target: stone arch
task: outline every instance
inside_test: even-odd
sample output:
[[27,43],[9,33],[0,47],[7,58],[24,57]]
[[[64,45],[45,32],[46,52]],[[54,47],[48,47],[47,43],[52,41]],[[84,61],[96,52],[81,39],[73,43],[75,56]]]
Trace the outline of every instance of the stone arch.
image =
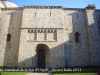
[[44,49],[45,51],[45,68],[49,68],[50,66],[50,51],[49,47],[45,44],[37,44],[35,48],[35,54],[36,58],[35,56],[36,60],[35,59],[36,63],[36,67],[38,67],[38,50],[40,49]]

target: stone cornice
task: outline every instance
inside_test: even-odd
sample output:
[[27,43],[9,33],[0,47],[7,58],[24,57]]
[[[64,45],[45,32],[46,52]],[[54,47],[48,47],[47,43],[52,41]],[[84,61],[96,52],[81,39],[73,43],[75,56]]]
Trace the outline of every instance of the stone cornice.
[[53,32],[57,32],[58,31],[53,29],[49,30],[42,30],[44,29],[40,30],[42,29],[36,30],[38,29],[34,30],[36,29],[30,29],[29,28],[28,33],[32,33],[36,32],[40,33],[44,32],[42,33],[46,32],[53,33]]
[[44,8],[49,9],[56,9],[69,10],[82,11],[86,10],[84,9],[89,10],[93,10],[100,11],[100,9],[87,8],[67,8],[60,6],[22,6],[24,7],[20,7],[16,8],[17,7],[13,8],[1,8],[1,10],[22,10],[26,8],[30,9],[28,8],[37,9],[46,9]]
[[85,9],[79,8],[61,8],[64,10],[74,10],[79,11],[83,11]]
[[58,30],[63,30],[63,28],[20,28],[23,29],[31,29],[40,30],[38,29],[43,30],[53,30],[51,29]]
[[91,8],[84,8],[87,10],[95,10],[97,9]]
[[22,8],[36,8],[40,9],[38,8],[42,9],[46,8],[49,9],[53,8],[51,9],[56,8],[62,8],[62,6],[25,6]]
[[1,8],[1,10],[23,10],[23,7],[19,7],[21,8]]
[[39,41],[35,40],[37,41],[31,40],[27,40],[27,42],[57,42],[57,40],[51,41],[46,40],[42,41]]

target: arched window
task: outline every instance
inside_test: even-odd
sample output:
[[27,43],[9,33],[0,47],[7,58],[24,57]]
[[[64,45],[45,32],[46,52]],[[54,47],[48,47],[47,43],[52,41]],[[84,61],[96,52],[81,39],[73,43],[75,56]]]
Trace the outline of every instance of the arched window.
[[12,12],[11,17],[13,17],[13,13]]
[[9,42],[11,38],[11,34],[8,34],[7,37],[7,42]]
[[80,37],[80,33],[78,32],[76,32],[75,35],[75,42],[80,42],[81,41]]

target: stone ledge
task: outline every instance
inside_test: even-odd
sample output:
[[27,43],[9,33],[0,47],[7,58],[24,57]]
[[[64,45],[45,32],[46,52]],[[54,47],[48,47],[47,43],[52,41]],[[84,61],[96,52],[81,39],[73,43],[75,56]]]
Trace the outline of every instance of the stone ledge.
[[27,42],[57,42],[57,40],[51,41],[44,41],[46,40],[42,41],[37,41],[31,40],[27,40]]
[[22,8],[42,8],[42,9],[46,8],[50,9],[51,8],[62,8],[62,6],[25,6]]
[[38,29],[36,30],[41,29],[41,30],[48,29],[52,29],[59,30],[63,30],[63,28],[20,28],[23,29],[36,29],[34,30]]
[[1,10],[23,10],[23,7],[15,8],[17,7],[13,8],[1,8]]
[[84,9],[80,8],[61,8],[64,10],[73,10],[80,11],[84,11]]

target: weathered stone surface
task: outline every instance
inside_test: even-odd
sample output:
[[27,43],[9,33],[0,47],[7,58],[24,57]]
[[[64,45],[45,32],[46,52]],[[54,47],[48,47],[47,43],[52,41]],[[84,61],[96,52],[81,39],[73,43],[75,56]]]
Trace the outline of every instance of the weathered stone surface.
[[[81,66],[100,65],[100,47],[99,49],[100,43],[100,30],[99,26],[100,16],[100,10],[88,9],[72,9],[59,7],[55,6],[56,7],[44,6],[40,6],[34,7],[26,7],[15,9],[17,8],[9,8],[11,9],[5,8],[1,8],[0,11],[0,66],[4,66],[17,67],[15,66],[22,67],[38,67],[38,50],[40,49],[44,49],[46,53],[44,54],[46,55],[45,59],[45,63],[46,67],[54,67],[58,68],[63,67]],[[80,33],[80,42],[76,43],[75,40],[75,33],[78,32]],[[7,42],[7,34],[11,34],[11,38],[10,42]]]

